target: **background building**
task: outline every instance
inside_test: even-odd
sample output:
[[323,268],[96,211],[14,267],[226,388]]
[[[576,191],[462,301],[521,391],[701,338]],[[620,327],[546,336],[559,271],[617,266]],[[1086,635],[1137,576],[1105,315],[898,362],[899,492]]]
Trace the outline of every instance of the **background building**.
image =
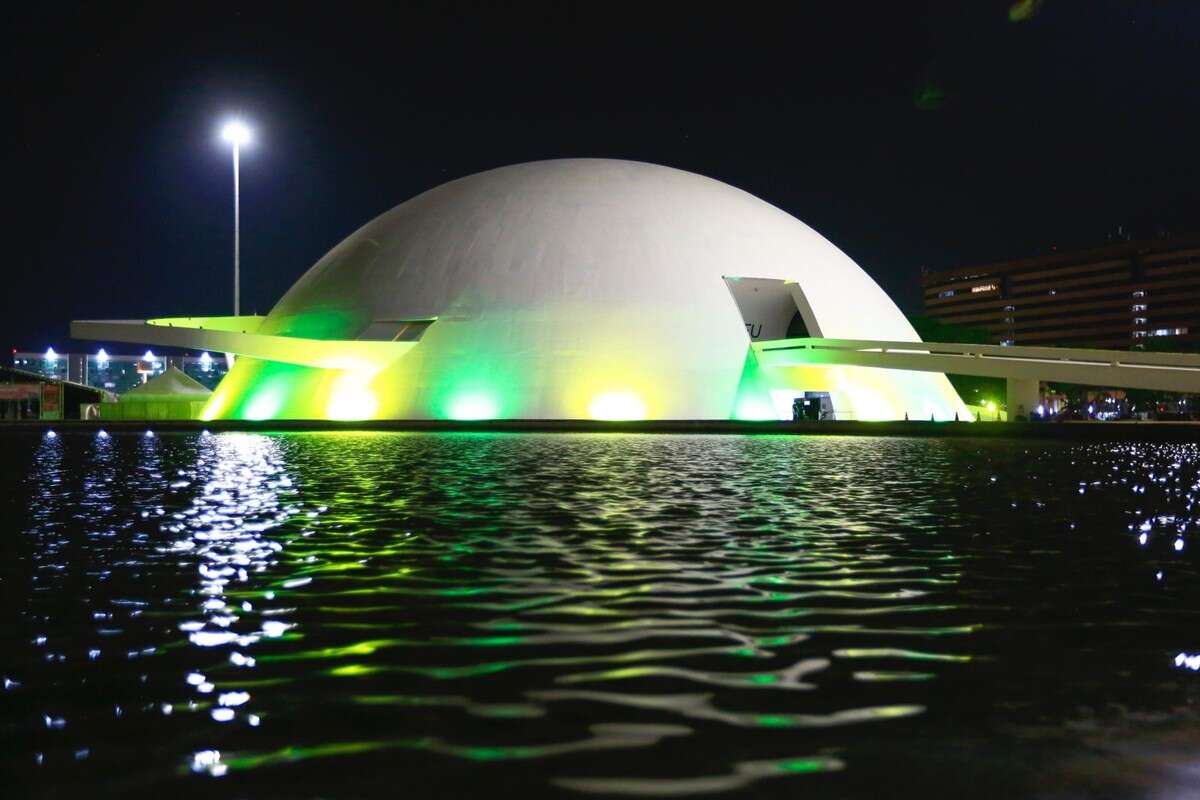
[[944,323],[988,329],[994,343],[1008,345],[1062,345],[1118,349],[1139,348],[1188,351],[1196,349],[1200,339],[1200,235],[1160,240],[1125,242],[1103,247],[922,274],[925,315]]
[[40,419],[51,420],[80,419],[87,407],[97,404],[103,399],[104,393],[92,387],[39,373],[4,366],[0,366],[0,423]]
[[205,353],[198,355],[173,355],[159,356],[148,350],[141,355],[108,354],[104,349],[92,354],[76,353],[61,354],[50,348],[41,353],[18,351],[13,353],[13,368],[59,381],[67,381],[96,388],[118,395],[129,391],[164,372],[169,366],[174,366],[209,389],[214,389],[228,370],[224,356]]

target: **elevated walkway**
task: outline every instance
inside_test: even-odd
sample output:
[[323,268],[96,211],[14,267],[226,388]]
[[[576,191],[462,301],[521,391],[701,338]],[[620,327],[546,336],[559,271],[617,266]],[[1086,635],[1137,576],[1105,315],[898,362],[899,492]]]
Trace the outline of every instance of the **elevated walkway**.
[[265,318],[260,316],[234,317],[189,317],[142,320],[90,320],[72,321],[70,330],[72,338],[159,345],[206,351],[231,353],[242,356],[324,369],[344,369],[377,371],[406,353],[415,345],[414,341],[347,340],[325,340],[258,333],[258,329]]
[[[1031,412],[1039,403],[1039,381],[1191,393],[1200,393],[1200,355],[1093,349],[838,339],[807,337],[752,340],[750,344],[761,367],[836,365],[1006,378],[1010,416],[1022,407]],[[153,344],[219,352],[326,369],[361,370],[372,374],[407,353],[417,341],[349,340],[322,340],[257,333],[263,317],[213,317],[142,320],[75,321],[71,326],[72,337]]]
[[751,345],[762,367],[843,365],[1006,378],[1010,415],[1021,405],[1030,411],[1038,405],[1040,381],[1179,392],[1200,393],[1200,355],[1093,349],[811,338],[796,338],[752,341]]

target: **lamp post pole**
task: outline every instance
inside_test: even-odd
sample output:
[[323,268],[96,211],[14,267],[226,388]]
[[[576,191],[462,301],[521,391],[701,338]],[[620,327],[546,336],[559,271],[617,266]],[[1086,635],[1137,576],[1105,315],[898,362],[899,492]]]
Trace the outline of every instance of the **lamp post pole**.
[[234,248],[233,255],[234,261],[233,298],[234,316],[240,316],[240,203],[239,158],[239,143],[235,138],[232,150],[233,168],[234,206]]
[[248,127],[237,118],[225,124],[221,132],[222,138],[232,145],[234,205],[234,249],[233,304],[235,316],[240,316],[240,147],[250,142],[251,133]]
[[[233,172],[234,219],[233,276],[233,306],[234,316],[240,316],[240,146],[251,142],[251,130],[238,119],[233,119],[225,124],[221,131],[221,137],[232,146]],[[234,358],[233,353],[226,353],[226,359],[229,370],[233,368]]]

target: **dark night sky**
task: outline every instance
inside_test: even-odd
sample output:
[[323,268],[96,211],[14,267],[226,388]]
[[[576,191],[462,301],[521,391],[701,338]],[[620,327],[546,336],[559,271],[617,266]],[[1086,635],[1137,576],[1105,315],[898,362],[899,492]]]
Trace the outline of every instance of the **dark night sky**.
[[215,136],[220,120],[238,109],[257,127],[258,145],[243,155],[243,310],[264,312],[310,264],[369,218],[443,181],[504,164],[555,157],[601,156],[657,162],[704,174],[741,187],[807,222],[850,254],[910,312],[919,309],[918,270],[1101,243],[1121,224],[1142,232],[1200,230],[1200,2],[1047,0],[1028,21],[1010,22],[1008,1],[878,2],[795,2],[786,14],[767,4],[731,3],[718,15],[707,4],[615,3],[520,5],[423,3],[404,6],[200,3],[39,5],[55,9],[10,18],[7,70],[14,114],[5,155],[10,203],[7,256],[0,284],[0,341],[25,349],[69,349],[69,319],[231,313],[230,158]]

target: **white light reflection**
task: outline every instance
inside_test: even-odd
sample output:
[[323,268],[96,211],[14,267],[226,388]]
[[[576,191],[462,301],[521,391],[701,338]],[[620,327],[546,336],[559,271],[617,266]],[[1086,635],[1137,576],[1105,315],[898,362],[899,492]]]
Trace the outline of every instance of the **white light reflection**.
[[227,767],[221,763],[221,753],[216,750],[204,750],[193,753],[191,766],[192,772],[203,773],[207,773],[218,777],[225,774]]
[[277,621],[272,620],[263,622],[262,627],[262,634],[268,637],[275,638],[281,637],[293,625]]
[[230,653],[229,661],[237,666],[254,667],[257,661],[252,657],[245,656],[239,652],[235,651]]
[[[259,434],[231,433],[199,437],[195,474],[174,476],[181,491],[200,489],[189,508],[175,515],[164,528],[177,536],[168,551],[187,554],[196,559],[199,582],[197,616],[178,625],[193,646],[204,649],[237,646],[227,657],[236,667],[253,668],[257,662],[242,651],[264,638],[277,638],[295,625],[265,615],[273,611],[230,596],[235,591],[244,592],[256,576],[274,567],[282,545],[264,535],[301,510],[287,499],[294,491],[276,440]],[[229,685],[218,686],[199,670],[186,673],[184,680],[193,692],[213,704],[208,716],[217,723],[233,722],[251,698],[251,693]],[[193,756],[192,770],[215,775],[225,773],[218,750],[204,750]],[[247,715],[246,722],[257,725],[258,715]],[[208,655],[202,663],[212,664]]]
[[1193,671],[1200,671],[1200,654],[1189,654],[1181,651],[1175,658],[1174,662],[1177,667],[1184,668]]

